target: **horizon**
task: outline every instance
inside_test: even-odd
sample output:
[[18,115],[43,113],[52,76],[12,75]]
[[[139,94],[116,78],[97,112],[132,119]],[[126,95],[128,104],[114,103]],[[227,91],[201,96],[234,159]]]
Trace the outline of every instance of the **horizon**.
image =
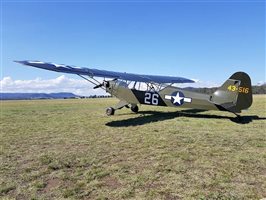
[[[78,94],[74,92],[68,92],[72,89],[67,87],[64,90],[66,91],[57,90],[53,90],[45,89],[41,91],[37,91],[33,88],[26,88],[22,89],[28,92],[19,91],[17,92],[16,88],[15,91],[4,92],[0,91],[0,94],[49,94],[47,95],[54,94],[71,94],[82,97],[82,96],[86,97],[95,96],[110,96],[110,94],[105,92],[101,93],[98,93],[88,92],[85,94]],[[214,89],[219,87],[220,86],[215,86],[209,87],[201,86],[197,87],[189,86],[191,84],[177,84],[175,85],[179,85],[182,87],[177,87],[185,90],[194,89]],[[259,83],[255,85],[253,83],[252,87],[264,87],[266,84],[266,82],[262,83]],[[24,82],[26,82],[25,86],[31,85],[33,84],[27,84],[27,81]],[[83,80],[84,84],[87,84],[87,81]],[[60,87],[56,86],[54,87],[58,88]],[[89,90],[92,91],[93,91],[93,89]],[[11,77],[7,77],[5,78],[9,78]],[[44,81],[46,80],[41,80]],[[13,81],[16,82],[18,81]],[[103,91],[102,89],[101,91]],[[21,87],[21,84],[20,85]]]

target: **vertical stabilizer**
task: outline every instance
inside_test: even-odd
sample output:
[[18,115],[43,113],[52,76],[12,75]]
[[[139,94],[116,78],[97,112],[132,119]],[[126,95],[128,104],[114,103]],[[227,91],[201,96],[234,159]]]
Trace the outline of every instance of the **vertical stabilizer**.
[[212,94],[211,99],[213,103],[215,103],[218,108],[222,110],[225,110],[236,113],[240,113],[242,109],[246,109],[250,107],[252,103],[252,93],[251,80],[248,74],[247,74],[243,72],[236,72],[219,88]]

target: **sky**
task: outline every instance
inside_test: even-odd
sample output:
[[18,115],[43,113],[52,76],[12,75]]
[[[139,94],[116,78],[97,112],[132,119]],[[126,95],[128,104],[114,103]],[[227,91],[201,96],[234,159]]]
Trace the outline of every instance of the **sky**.
[[80,95],[97,94],[98,90],[92,90],[92,86],[77,76],[47,71],[20,65],[13,60],[36,60],[64,64],[123,72],[129,72],[143,74],[179,76],[197,80],[193,86],[211,87],[220,85],[232,74],[237,71],[246,71],[251,77],[253,85],[266,82],[265,61],[265,1],[129,1],[13,1],[1,1],[1,92],[73,92]]

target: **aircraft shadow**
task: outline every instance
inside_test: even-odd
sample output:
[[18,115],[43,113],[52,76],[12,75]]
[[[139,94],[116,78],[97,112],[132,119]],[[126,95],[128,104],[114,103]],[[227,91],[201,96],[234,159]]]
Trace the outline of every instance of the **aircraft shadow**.
[[215,115],[199,114],[197,113],[204,112],[204,110],[192,109],[188,109],[190,110],[186,110],[175,112],[171,112],[151,111],[139,111],[138,114],[141,114],[137,117],[123,120],[114,121],[106,123],[107,126],[114,127],[123,127],[134,126],[138,126],[154,122],[167,120],[180,117],[198,118],[213,119],[226,119],[238,124],[247,124],[253,121],[254,120],[266,120],[265,116],[262,118],[256,115],[248,116],[241,116],[241,118],[235,117],[223,116]]

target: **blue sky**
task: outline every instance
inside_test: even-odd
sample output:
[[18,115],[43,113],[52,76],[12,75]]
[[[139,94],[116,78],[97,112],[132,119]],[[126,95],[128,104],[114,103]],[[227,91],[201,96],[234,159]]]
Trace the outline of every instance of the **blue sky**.
[[[254,84],[265,80],[265,1],[206,1],[146,2],[136,1],[126,2],[120,1],[106,2],[81,2],[25,1],[2,1],[2,8],[1,31],[2,43],[1,80],[5,77],[10,77],[14,80],[33,80],[37,77],[44,79],[55,79],[63,74],[27,67],[11,62],[15,60],[36,60],[87,67],[118,71],[122,71],[146,74],[157,74],[181,76],[219,84],[236,71],[244,71],[250,74]],[[65,77],[80,79],[71,75]]]

